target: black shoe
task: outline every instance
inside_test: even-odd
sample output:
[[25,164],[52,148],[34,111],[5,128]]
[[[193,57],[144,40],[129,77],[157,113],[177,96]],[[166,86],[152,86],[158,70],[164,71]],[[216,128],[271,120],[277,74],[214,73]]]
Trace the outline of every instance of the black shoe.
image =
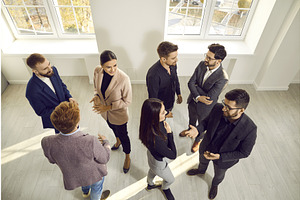
[[162,191],[164,195],[167,200],[175,200],[175,199],[170,189],[166,189],[168,190],[162,190]]
[[108,198],[110,194],[110,190],[106,190],[102,192],[101,199],[99,200],[104,200]]
[[112,148],[111,146],[111,150],[115,150],[119,149],[120,145],[117,147],[116,148],[115,143]]
[[209,199],[214,199],[216,197],[218,190],[218,186],[211,186],[211,188],[209,194]]
[[149,191],[156,188],[161,188],[162,185],[161,184],[155,185],[150,185],[148,184],[146,188],[147,191]]
[[123,167],[123,171],[125,174],[129,171],[131,162],[131,159],[129,165],[128,169],[127,169]]
[[189,169],[191,170],[187,171],[187,175],[192,176],[200,174],[201,175],[205,174],[205,172],[203,173],[201,172],[197,169]]

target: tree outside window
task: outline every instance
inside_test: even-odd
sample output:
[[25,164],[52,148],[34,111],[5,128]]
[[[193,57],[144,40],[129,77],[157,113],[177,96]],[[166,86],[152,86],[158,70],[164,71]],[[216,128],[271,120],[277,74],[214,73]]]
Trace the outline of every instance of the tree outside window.
[[180,36],[196,35],[204,39],[216,36],[219,37],[237,37],[242,38],[245,33],[253,12],[255,7],[254,3],[257,3],[257,0],[170,0],[169,3],[168,14],[167,35],[182,35]]

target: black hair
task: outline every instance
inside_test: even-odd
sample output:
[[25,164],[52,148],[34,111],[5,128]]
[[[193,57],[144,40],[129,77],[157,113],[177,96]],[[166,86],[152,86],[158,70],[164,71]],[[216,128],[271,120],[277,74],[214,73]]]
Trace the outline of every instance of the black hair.
[[106,50],[102,52],[100,56],[100,64],[103,65],[105,63],[114,59],[117,60],[117,58],[115,54],[111,51],[110,50]]
[[230,91],[225,94],[225,98],[231,101],[235,101],[236,102],[236,106],[246,109],[248,105],[250,100],[250,96],[249,95],[245,90],[241,89],[234,89]]
[[208,46],[209,51],[210,51],[215,54],[215,59],[221,59],[223,61],[224,59],[227,55],[226,51],[224,46],[219,44],[212,44]]

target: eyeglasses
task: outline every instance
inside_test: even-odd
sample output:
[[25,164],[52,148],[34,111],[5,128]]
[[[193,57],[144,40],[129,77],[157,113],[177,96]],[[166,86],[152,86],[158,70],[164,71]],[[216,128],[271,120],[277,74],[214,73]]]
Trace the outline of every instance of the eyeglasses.
[[229,110],[241,109],[243,108],[233,108],[229,107],[226,103],[225,105],[224,99],[222,100],[222,104],[227,110],[231,111]]
[[217,59],[209,57],[208,57],[206,53],[204,55],[204,59],[208,60],[206,61],[216,60],[217,60]]

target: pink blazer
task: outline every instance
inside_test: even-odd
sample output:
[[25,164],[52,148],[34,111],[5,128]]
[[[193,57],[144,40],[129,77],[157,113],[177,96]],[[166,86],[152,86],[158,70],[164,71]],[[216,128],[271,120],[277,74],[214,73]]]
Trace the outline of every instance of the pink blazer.
[[94,92],[100,96],[100,100],[103,105],[112,105],[112,109],[108,111],[100,114],[107,122],[107,118],[111,124],[120,125],[124,124],[124,123],[128,122],[128,107],[132,100],[132,94],[131,83],[129,77],[122,70],[118,69],[112,79],[105,93],[105,100],[101,92],[101,88],[103,77],[103,69],[101,66],[97,66],[94,71]]

